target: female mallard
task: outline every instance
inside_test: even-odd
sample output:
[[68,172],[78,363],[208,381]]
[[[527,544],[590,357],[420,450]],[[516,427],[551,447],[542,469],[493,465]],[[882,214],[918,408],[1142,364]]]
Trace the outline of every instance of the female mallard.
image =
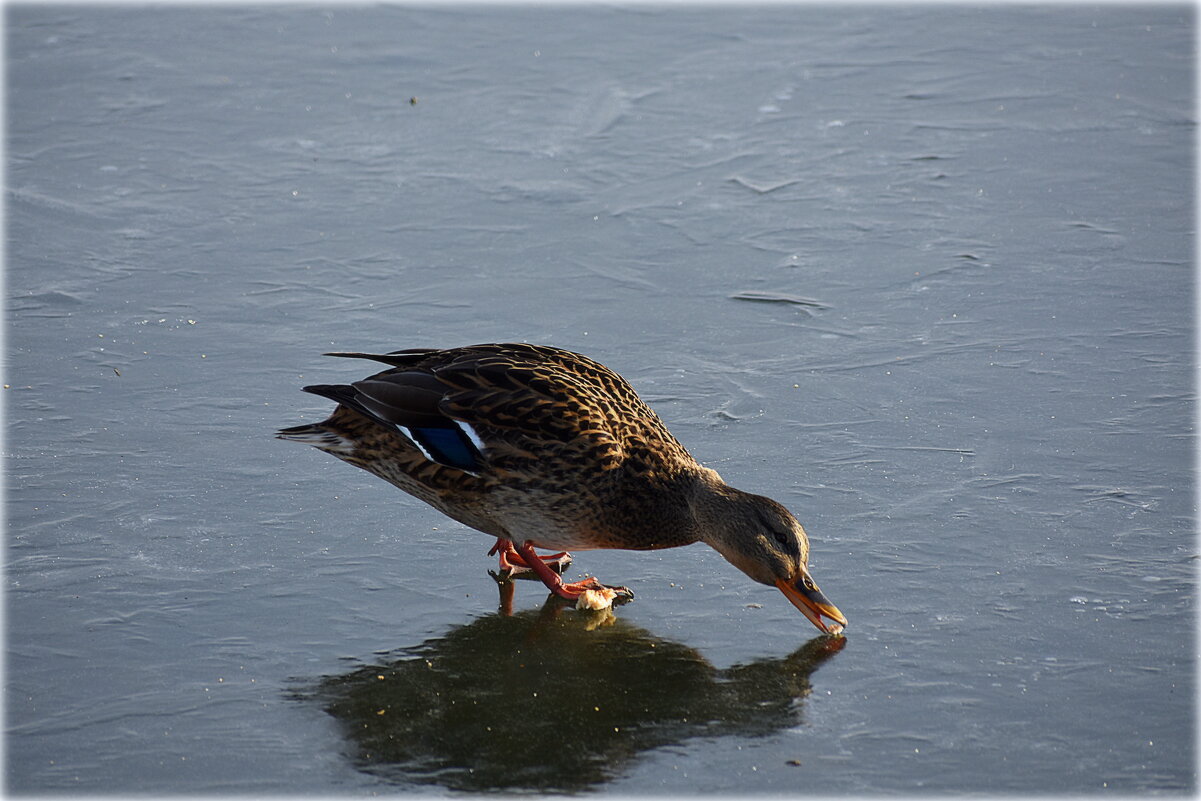
[[556,595],[591,602],[633,597],[628,588],[603,586],[594,578],[566,584],[547,562],[566,556],[538,557],[533,548],[560,550],[607,548],[646,550],[705,542],[755,581],[777,587],[821,631],[839,633],[847,620],[816,586],[806,569],[809,546],[803,527],[780,503],[727,486],[715,471],[697,463],[623,378],[593,360],[558,348],[520,344],[486,344],[450,349],[410,349],[385,354],[337,353],[332,355],[376,360],[393,367],[350,385],[317,385],[303,388],[340,404],[327,421],[279,430],[279,438],[305,442],[376,475],[470,527],[495,537],[503,572],[528,566]]

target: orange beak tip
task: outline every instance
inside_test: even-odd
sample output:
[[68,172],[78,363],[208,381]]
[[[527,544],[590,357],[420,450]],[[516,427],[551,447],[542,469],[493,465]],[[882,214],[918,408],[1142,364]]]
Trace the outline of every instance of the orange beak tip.
[[[810,590],[799,589],[795,583],[780,579],[776,585],[796,608],[822,632],[831,636],[842,636],[848,619],[815,587]],[[823,618],[829,618],[831,622],[827,623]]]

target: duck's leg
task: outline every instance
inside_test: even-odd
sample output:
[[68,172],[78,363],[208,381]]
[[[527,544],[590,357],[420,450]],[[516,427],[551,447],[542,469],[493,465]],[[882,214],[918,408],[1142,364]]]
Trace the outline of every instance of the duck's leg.
[[567,583],[537,556],[530,542],[524,542],[515,546],[515,551],[551,592],[561,597],[574,600],[588,590],[612,590],[616,595],[615,600],[627,601],[633,598],[633,592],[625,587],[604,585],[592,576],[579,582]]
[[[531,568],[526,561],[518,552],[511,541],[500,537],[487,554],[499,556],[499,569],[502,576],[511,577],[529,572]],[[571,563],[572,559],[571,555],[565,551],[548,555],[537,555],[537,560],[550,566],[553,571],[560,573]]]

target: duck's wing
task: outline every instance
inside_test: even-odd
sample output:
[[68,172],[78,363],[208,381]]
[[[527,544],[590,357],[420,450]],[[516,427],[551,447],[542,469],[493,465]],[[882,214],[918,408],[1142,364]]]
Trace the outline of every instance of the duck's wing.
[[475,475],[483,469],[482,447],[469,427],[438,412],[436,405],[441,393],[436,387],[424,386],[419,374],[403,377],[417,381],[397,381],[381,380],[385,373],[348,385],[315,385],[303,387],[304,391],[326,397],[377,422],[386,428],[398,432],[414,445],[427,460]]
[[558,472],[566,479],[573,469],[600,473],[624,465],[636,468],[660,469],[675,460],[691,458],[622,377],[586,357],[558,349],[519,344],[496,344],[445,350],[416,349],[385,354],[336,354],[380,361],[394,368],[342,388],[335,398],[327,386],[310,388],[397,430],[414,443],[428,460],[479,475],[490,470],[505,473],[509,478],[522,473],[532,478]]

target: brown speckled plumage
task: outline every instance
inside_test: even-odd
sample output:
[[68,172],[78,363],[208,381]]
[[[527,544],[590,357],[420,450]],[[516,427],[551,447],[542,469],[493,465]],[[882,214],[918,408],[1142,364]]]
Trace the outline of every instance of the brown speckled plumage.
[[779,503],[727,487],[715,472],[698,464],[622,377],[583,355],[551,347],[509,343],[478,345],[444,350],[418,349],[381,354],[347,353],[333,355],[370,359],[390,365],[389,369],[349,385],[321,385],[304,388],[340,403],[326,422],[281,430],[279,437],[309,443],[386,480],[464,524],[509,542],[556,550],[602,548],[642,550],[680,546],[704,540],[758,581],[776,584],[780,576],[794,580],[807,562],[808,542],[799,524]]

